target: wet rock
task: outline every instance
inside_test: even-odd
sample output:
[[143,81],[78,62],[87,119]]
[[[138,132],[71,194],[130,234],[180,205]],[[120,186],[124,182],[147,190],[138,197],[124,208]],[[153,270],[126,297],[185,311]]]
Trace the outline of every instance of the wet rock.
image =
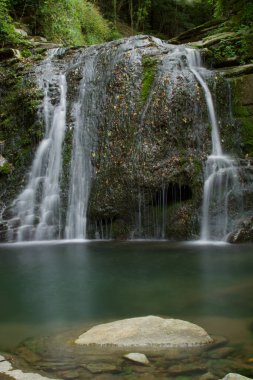
[[238,67],[234,67],[230,69],[223,71],[223,75],[228,78],[236,77],[238,76],[242,76],[244,75],[253,73],[253,64],[246,64],[248,65],[243,65]]
[[146,365],[149,365],[149,361],[145,354],[139,353],[130,353],[125,355],[124,354],[124,359],[125,358],[131,361],[139,363]]
[[27,37],[28,35],[27,31],[24,30],[20,28],[15,28],[14,31],[19,34],[23,36],[23,37]]
[[202,345],[213,342],[208,334],[200,327],[189,322],[175,319],[165,319],[154,316],[148,316],[144,317],[126,319],[96,326],[92,328],[78,338],[75,343],[83,345],[87,345],[94,344],[102,346],[110,345],[108,346],[127,347],[136,346],[147,347],[180,347]]
[[217,367],[217,359],[209,359],[208,364],[209,362],[209,370],[217,374],[221,377],[225,375],[223,374],[230,373],[237,373],[241,374],[250,378],[253,377],[253,367],[250,365],[245,363],[239,359],[234,358],[232,359],[221,359],[219,360],[219,364]]
[[46,43],[47,41],[47,39],[43,37],[39,36],[33,36],[30,40],[30,41],[35,42],[41,42]]
[[174,365],[169,368],[169,373],[174,376],[188,375],[205,373],[206,372],[208,368],[207,367],[204,363],[181,363],[183,364]]
[[17,380],[50,380],[46,377],[42,376],[39,374],[23,372],[22,370],[13,369],[12,365],[9,361],[5,360],[2,359],[4,359],[1,355],[0,368],[0,374],[3,374],[11,377]]
[[213,373],[209,372],[206,373],[200,376],[199,380],[216,380],[217,378]]
[[1,48],[0,51],[0,61],[4,60],[9,59],[15,58],[20,59],[23,57],[18,49],[6,48]]
[[221,347],[223,348],[219,348],[215,350],[213,350],[208,352],[208,357],[210,357],[212,359],[221,359],[226,357],[234,353],[235,350],[233,348],[229,347]]
[[92,374],[96,374],[106,372],[114,373],[119,372],[118,368],[114,365],[107,363],[91,363],[86,366],[86,367]]
[[62,371],[61,373],[61,377],[63,377],[65,379],[70,379],[68,380],[76,379],[80,378],[80,376],[79,372],[75,370],[70,370],[72,371],[68,370],[70,371]]
[[247,218],[238,225],[237,229],[230,233],[227,239],[228,242],[233,243],[238,243],[253,242],[253,217],[249,217],[251,218]]
[[34,363],[40,360],[40,357],[34,352],[33,352],[26,347],[24,346],[22,347],[20,347],[18,351],[18,355],[27,362],[30,363]]
[[212,336],[213,341],[209,345],[205,347],[208,350],[212,350],[219,347],[226,345],[228,342],[227,338],[220,336]]
[[230,373],[226,375],[222,380],[249,380],[247,379],[251,380],[250,378],[234,373]]

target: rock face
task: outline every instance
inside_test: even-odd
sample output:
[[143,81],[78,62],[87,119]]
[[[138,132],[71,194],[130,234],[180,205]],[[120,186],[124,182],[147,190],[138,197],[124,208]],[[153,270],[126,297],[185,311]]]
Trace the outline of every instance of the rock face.
[[[69,215],[79,220],[87,220],[87,236],[74,235],[67,238],[114,238],[118,239],[139,238],[165,238],[179,240],[198,238],[203,186],[203,166],[207,156],[211,151],[211,134],[205,98],[203,90],[189,68],[186,48],[171,45],[151,36],[137,36],[97,46],[60,50],[45,61],[34,63],[32,73],[24,63],[32,58],[21,58],[21,62],[11,62],[15,66],[0,67],[0,112],[3,129],[0,133],[0,140],[5,141],[4,157],[9,165],[4,167],[6,176],[0,176],[0,208],[3,226],[8,221],[14,242],[19,234],[16,229],[26,227],[28,231],[23,240],[30,238],[39,224],[48,223],[56,237],[66,238],[66,226],[76,224],[67,220]],[[59,179],[57,186],[57,209],[53,215],[49,214],[45,221],[36,211],[41,209],[40,189],[33,192],[33,207],[30,211],[30,202],[16,213],[11,206],[27,185],[25,178],[32,159],[36,154],[36,147],[42,142],[48,118],[42,116],[46,99],[50,99],[50,116],[60,103],[60,77],[62,72],[66,73],[66,113],[65,138],[61,148]],[[248,123],[242,132],[231,116],[231,93],[227,82],[222,75],[204,70],[205,79],[216,103],[221,137],[224,150],[236,156],[244,156],[251,146],[251,130]],[[53,80],[43,101],[42,89],[38,89],[38,74],[48,82],[46,68],[50,58]],[[79,210],[88,210],[80,216],[76,211],[66,213],[79,194],[76,204],[82,204]],[[83,188],[80,165],[87,167],[85,182],[87,196],[82,194]],[[80,188],[70,197],[71,189],[77,189],[69,179],[76,176]],[[74,151],[79,152],[78,157],[84,154],[88,157],[87,162],[75,160]],[[45,175],[39,173],[32,182],[41,184]],[[80,136],[75,136],[76,124],[80,125]],[[241,115],[246,124],[252,117],[251,113],[247,118]],[[0,227],[1,241],[5,233]],[[19,73],[17,82],[15,72]],[[36,119],[38,109],[40,118]],[[249,103],[248,112],[252,111]],[[82,202],[85,197],[85,207]]]
[[238,225],[236,230],[231,232],[228,237],[227,240],[228,242],[233,243],[239,243],[252,242],[253,240],[253,217],[251,217],[244,220]]
[[[73,151],[85,152],[88,158],[87,164],[89,197],[87,211],[87,238],[171,238],[179,240],[191,239],[199,233],[199,216],[203,183],[202,170],[205,159],[211,150],[211,137],[205,97],[200,85],[191,71],[187,62],[187,50],[183,47],[172,46],[151,36],[137,36],[124,40],[114,41],[104,45],[77,49],[63,49],[51,59],[52,72],[66,72],[67,90],[66,95],[67,109],[65,131],[65,138],[62,149],[62,161],[60,190],[57,194],[57,204],[61,207],[48,222],[57,218],[62,221],[54,224],[61,229],[55,235],[63,237],[66,229],[66,210],[68,206],[70,189],[77,188],[69,183],[70,177],[76,172],[81,179],[79,167],[73,171],[70,162]],[[27,184],[17,181],[17,176],[24,178],[26,168],[20,168],[13,151],[18,152],[27,148],[25,140],[20,138],[20,128],[16,130],[6,114],[6,131],[0,138],[6,141],[4,154],[8,162],[12,163],[14,168],[13,176],[9,176],[10,188],[16,180],[16,195],[21,193],[21,187]],[[219,113],[225,116],[222,123],[231,136],[233,127],[227,118],[228,93],[224,89],[225,83],[221,76],[214,76],[208,71],[208,83],[217,96],[222,93],[223,102],[219,106]],[[42,219],[27,207],[21,212],[14,213],[8,207],[12,200],[3,199],[6,210],[3,216],[15,221],[13,236],[15,241],[16,228],[21,214],[27,216],[25,222],[19,221],[33,232]],[[53,81],[49,92],[51,108],[59,104],[59,74]],[[73,125],[78,122],[86,128],[90,142],[84,137],[73,140]],[[41,135],[41,127],[33,125],[26,130]],[[35,71],[43,76],[45,64],[41,63]],[[86,141],[77,149],[74,145],[80,141]],[[32,111],[36,110],[37,104],[32,104]],[[17,105],[7,103],[16,110]],[[81,110],[80,115],[75,112],[77,108]],[[10,120],[13,124],[17,125],[17,120]],[[15,136],[11,136],[10,131],[15,131]],[[8,113],[16,115],[10,108]],[[5,110],[7,106],[3,104],[1,109]],[[34,209],[40,209],[39,205],[35,205]],[[10,148],[14,141],[15,149]],[[75,191],[75,196],[82,192]],[[34,121],[30,114],[31,124]],[[22,161],[26,165],[25,156]]]
[[101,346],[134,347],[175,347],[196,346],[210,343],[213,341],[208,334],[200,327],[194,324],[185,321],[174,319],[165,319],[154,316],[147,316],[145,317],[131,318],[95,326],[80,336],[75,342],[75,343],[83,345],[89,345],[93,344]]

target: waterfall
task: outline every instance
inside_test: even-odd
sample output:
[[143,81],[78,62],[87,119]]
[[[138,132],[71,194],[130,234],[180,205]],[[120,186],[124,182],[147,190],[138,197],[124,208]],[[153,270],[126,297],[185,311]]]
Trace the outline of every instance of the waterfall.
[[212,130],[212,153],[208,157],[205,165],[204,182],[201,229],[201,235],[200,240],[207,241],[211,240],[218,241],[224,240],[231,229],[229,217],[229,198],[233,196],[233,192],[238,191],[239,187],[238,173],[235,159],[223,154],[221,144],[219,133],[218,123],[213,100],[211,93],[207,84],[203,77],[206,71],[202,65],[200,53],[196,50],[191,49],[187,49],[187,58],[190,69],[195,76],[204,91],[208,112],[210,122]]
[[[38,86],[43,92],[43,100],[39,114],[43,121],[45,128],[45,135],[38,147],[32,164],[27,183],[24,189],[14,202],[12,209],[13,217],[8,220],[8,229],[9,241],[43,240],[52,239],[86,239],[86,215],[90,190],[91,179],[94,169],[91,162],[96,146],[96,135],[99,124],[104,122],[106,111],[104,107],[107,100],[108,83],[114,80],[115,71],[123,56],[133,70],[139,71],[141,56],[135,49],[144,47],[150,42],[146,39],[133,38],[133,41],[127,41],[114,42],[99,46],[93,46],[70,51],[69,56],[66,49],[54,49],[49,52],[47,57],[37,68],[36,74]],[[63,159],[66,130],[69,136],[73,135],[70,160],[67,164],[68,174],[63,166]],[[131,105],[120,120],[123,125],[123,118],[132,113]]]
[[[9,233],[10,239],[13,239],[13,226],[18,225],[16,232],[16,240],[20,241],[37,239],[51,239],[58,235],[59,229],[59,214],[60,200],[59,177],[61,173],[62,158],[61,154],[66,126],[66,104],[67,84],[65,74],[61,73],[55,72],[52,62],[53,57],[58,54],[57,49],[51,51],[43,66],[44,77],[38,79],[38,84],[43,91],[44,96],[41,113],[44,120],[45,130],[45,136],[39,145],[31,169],[27,185],[23,191],[17,198],[14,203],[14,217],[9,223]],[[53,100],[50,95],[52,83],[53,82],[60,95],[59,104],[53,106]]]
[[[153,239],[161,239],[190,236],[190,229],[196,231],[196,211],[193,224],[190,218],[193,209],[197,204],[193,196],[196,186],[195,176],[198,182],[206,136],[206,106],[212,130],[212,151],[206,162],[202,214],[201,240],[222,240],[233,227],[233,221],[229,214],[235,191],[239,187],[236,161],[223,153],[219,133],[219,126],[211,93],[207,84],[207,77],[211,77],[210,71],[203,69],[199,52],[182,46],[174,46],[148,36],[136,36],[101,45],[72,49],[57,49],[49,51],[46,59],[38,64],[35,70],[36,80],[44,95],[39,114],[45,127],[45,134],[35,153],[26,185],[13,204],[13,217],[8,220],[10,241],[62,239],[110,238],[114,236]],[[202,89],[206,102],[197,102],[201,97]],[[185,229],[180,236],[176,230],[181,231],[181,226]]]
[[[67,216],[65,230],[65,237],[68,239],[84,239],[86,236],[86,213],[89,193],[89,189],[91,174],[91,165],[89,157],[90,153],[90,147],[91,143],[90,136],[93,125],[90,115],[91,100],[94,105],[94,100],[92,97],[94,90],[94,76],[96,64],[95,59],[95,55],[87,58],[85,63],[77,101],[74,104],[72,112],[74,123],[74,134],[71,165],[71,175],[69,191],[69,197],[67,211]],[[86,127],[82,127],[85,122]]]

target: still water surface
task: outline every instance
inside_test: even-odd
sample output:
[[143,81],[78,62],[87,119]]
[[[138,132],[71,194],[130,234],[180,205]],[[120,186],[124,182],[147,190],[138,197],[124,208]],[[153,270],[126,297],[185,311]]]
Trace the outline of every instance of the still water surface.
[[253,352],[253,336],[252,332],[253,312],[253,245],[240,246],[228,245],[202,245],[185,243],[145,242],[97,242],[25,244],[0,245],[0,350],[12,349],[23,339],[32,336],[49,334],[60,329],[71,328],[87,323],[106,321],[129,317],[143,316],[148,314],[184,319],[198,323],[212,334],[225,336],[235,343],[244,342]]

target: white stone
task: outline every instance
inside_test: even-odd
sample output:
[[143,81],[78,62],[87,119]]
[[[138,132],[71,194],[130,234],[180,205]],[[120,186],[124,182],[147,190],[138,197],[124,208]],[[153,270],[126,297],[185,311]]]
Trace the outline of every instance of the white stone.
[[94,344],[103,346],[108,345],[120,347],[177,347],[193,346],[207,344],[212,342],[212,340],[205,330],[198,326],[189,322],[175,319],[165,319],[154,316],[147,316],[145,317],[131,318],[95,326],[83,334],[74,342],[83,345],[89,345]]
[[0,153],[0,167],[4,166],[5,163],[7,163],[7,161]]
[[220,380],[253,380],[250,378],[246,377],[239,374],[234,373],[230,373],[228,374],[222,379]]
[[145,354],[139,353],[130,353],[125,355],[124,354],[124,358],[131,360],[131,361],[146,365],[150,364],[149,363],[149,361]]
[[5,359],[3,356],[0,356],[0,373],[3,373],[17,380],[58,380],[56,379],[50,379],[46,377],[42,376],[38,374],[32,373],[26,373],[21,370],[14,370],[10,362],[6,360]]
[[15,30],[14,28],[15,32],[25,37],[29,36],[28,35],[28,33],[24,30],[20,28],[15,28]]

